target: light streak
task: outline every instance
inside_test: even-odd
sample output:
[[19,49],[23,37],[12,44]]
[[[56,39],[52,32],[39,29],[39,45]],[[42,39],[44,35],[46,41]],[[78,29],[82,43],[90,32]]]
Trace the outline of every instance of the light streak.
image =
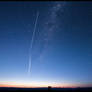
[[37,24],[39,13],[38,11],[37,14],[35,22],[34,28],[31,41],[30,46],[31,52],[31,54],[29,50],[29,63],[28,66],[29,64],[28,69],[28,74],[30,75],[31,70],[32,66],[32,51],[33,43],[35,35]]

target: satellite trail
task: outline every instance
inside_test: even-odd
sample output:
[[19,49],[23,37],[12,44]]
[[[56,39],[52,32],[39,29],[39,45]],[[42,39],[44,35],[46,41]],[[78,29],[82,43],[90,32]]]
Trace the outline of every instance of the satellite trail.
[[39,14],[39,12],[37,12],[37,14],[34,26],[32,37],[30,45],[31,52],[31,54],[29,50],[29,58],[28,71],[29,76],[31,72],[32,60],[32,51],[33,43],[35,35],[37,23]]

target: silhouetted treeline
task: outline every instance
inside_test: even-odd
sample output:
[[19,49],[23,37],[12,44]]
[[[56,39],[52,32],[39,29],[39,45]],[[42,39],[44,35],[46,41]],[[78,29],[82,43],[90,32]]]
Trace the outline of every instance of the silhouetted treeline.
[[92,87],[88,88],[51,88],[50,86],[47,88],[6,88],[4,87],[0,88],[0,92],[92,92]]

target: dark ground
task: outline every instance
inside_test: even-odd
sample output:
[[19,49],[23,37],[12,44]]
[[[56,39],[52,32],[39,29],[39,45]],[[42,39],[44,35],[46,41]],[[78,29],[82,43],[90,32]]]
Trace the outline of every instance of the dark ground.
[[92,92],[92,87],[88,88],[9,88],[1,87],[0,90],[0,92]]

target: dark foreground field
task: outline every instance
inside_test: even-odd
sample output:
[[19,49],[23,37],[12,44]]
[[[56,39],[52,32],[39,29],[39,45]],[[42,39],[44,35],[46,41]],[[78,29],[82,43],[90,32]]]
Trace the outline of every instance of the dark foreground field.
[[2,87],[1,89],[0,87],[0,92],[92,92],[92,88],[91,87],[89,88],[8,88]]

